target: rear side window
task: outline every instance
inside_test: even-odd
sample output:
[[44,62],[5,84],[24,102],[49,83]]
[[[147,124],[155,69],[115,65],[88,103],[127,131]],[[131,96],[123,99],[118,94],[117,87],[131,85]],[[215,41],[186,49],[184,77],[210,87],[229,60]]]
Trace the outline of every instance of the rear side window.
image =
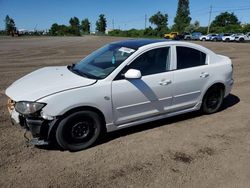
[[188,68],[205,65],[206,63],[206,54],[198,50],[192,48],[184,47],[176,47],[177,51],[177,69],[183,69]]

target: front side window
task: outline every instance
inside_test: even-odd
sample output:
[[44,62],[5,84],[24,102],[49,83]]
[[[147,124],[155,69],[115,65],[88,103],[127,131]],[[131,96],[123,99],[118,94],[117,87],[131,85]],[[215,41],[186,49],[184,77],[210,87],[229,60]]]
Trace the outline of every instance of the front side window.
[[182,47],[178,46],[177,48],[176,46],[177,54],[177,69],[183,69],[188,68],[205,65],[206,63],[206,54],[198,50],[192,48],[186,47]]
[[169,54],[170,49],[169,47],[166,47],[162,48],[154,49],[144,53],[134,60],[126,69],[136,69],[141,71],[142,76],[143,76],[160,73],[165,72],[170,69],[170,52]]
[[75,73],[82,76],[94,79],[103,79],[105,78],[114,70],[121,64],[131,55],[135,52],[135,50],[130,48],[119,46],[115,44],[110,44],[105,46],[94,52],[85,58],[75,65],[69,67],[70,70]]

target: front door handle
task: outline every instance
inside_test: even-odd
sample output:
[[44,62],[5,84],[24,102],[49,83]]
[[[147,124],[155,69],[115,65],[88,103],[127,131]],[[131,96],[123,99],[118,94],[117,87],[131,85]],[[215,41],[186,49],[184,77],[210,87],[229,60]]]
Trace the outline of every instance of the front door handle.
[[163,80],[159,82],[159,85],[164,86],[171,84],[173,82],[170,80]]
[[200,75],[201,78],[205,78],[209,77],[209,73],[204,72],[203,71]]

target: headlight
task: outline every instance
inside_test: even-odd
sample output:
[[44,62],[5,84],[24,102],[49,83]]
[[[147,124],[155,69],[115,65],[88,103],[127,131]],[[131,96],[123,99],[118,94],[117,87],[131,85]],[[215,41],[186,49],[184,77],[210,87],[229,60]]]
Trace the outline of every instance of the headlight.
[[41,110],[46,104],[42,103],[33,102],[21,101],[20,102],[16,102],[15,105],[15,107],[16,111],[24,115],[34,114],[35,113]]

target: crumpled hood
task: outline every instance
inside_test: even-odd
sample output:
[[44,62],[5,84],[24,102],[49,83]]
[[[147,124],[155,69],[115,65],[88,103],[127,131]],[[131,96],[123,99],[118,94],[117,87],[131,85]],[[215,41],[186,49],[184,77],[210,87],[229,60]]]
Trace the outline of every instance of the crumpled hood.
[[13,101],[35,101],[46,96],[59,92],[75,88],[87,86],[95,83],[97,80],[90,79],[83,77],[77,75],[68,70],[67,66],[62,66],[58,67],[47,67],[39,69],[21,78],[15,82],[9,87],[6,90],[6,95],[10,97]]

